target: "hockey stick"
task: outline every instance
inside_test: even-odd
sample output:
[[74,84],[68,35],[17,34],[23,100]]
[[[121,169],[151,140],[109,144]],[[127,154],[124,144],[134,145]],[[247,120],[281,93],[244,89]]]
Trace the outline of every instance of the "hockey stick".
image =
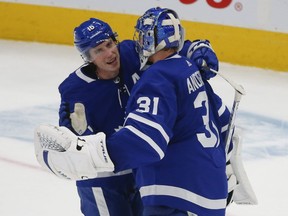
[[[244,168],[241,157],[242,143],[240,139],[239,133],[237,133],[234,141],[234,145],[231,157],[230,156],[230,161],[232,168],[237,180],[237,187],[234,189],[233,200],[236,204],[248,205],[255,205],[258,203],[257,198],[254,192],[247,175]],[[242,86],[234,82],[223,74],[212,69],[209,70],[214,73],[220,75],[224,79],[234,88],[235,92],[232,110],[231,110],[229,122],[226,136],[225,141],[225,151],[227,156],[229,150],[230,144],[235,126],[235,122],[236,114],[242,95],[247,94]]]
[[240,85],[236,83],[222,73],[210,68],[210,71],[214,73],[219,75],[225,80],[234,88],[235,92],[232,110],[231,111],[229,122],[226,136],[225,141],[225,148],[226,156],[228,153],[228,149],[229,151],[230,144],[232,137],[233,132],[235,125],[235,121],[236,115],[238,108],[242,95],[245,95],[246,93],[243,87],[243,86]]
[[243,86],[240,85],[236,83],[232,80],[226,76],[222,73],[213,69],[209,68],[210,71],[214,73],[219,75],[229,83],[235,90],[236,91],[240,94],[243,95],[247,94],[246,93],[243,87]]

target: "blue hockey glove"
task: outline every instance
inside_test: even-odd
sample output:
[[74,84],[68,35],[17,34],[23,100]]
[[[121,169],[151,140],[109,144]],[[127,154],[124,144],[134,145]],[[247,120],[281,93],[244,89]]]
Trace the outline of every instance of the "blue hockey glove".
[[62,101],[61,102],[59,110],[59,126],[64,126],[70,129],[72,129],[71,121],[70,116],[69,103]]
[[188,57],[196,62],[197,65],[201,73],[203,79],[209,80],[211,78],[215,76],[217,75],[209,70],[210,68],[215,70],[218,71],[219,67],[219,62],[217,57],[211,46],[210,42],[207,40],[194,40],[188,50]]

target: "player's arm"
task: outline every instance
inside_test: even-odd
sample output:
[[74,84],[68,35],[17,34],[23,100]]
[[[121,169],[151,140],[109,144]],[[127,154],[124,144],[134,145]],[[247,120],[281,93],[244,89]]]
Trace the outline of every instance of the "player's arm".
[[[50,127],[46,126],[36,128],[35,135],[35,143],[36,153],[39,163],[44,167],[50,165],[51,171],[61,172],[72,178],[79,178],[78,171],[83,169],[89,178],[94,177],[98,172],[109,171],[117,172],[128,169],[134,168],[161,160],[164,156],[169,141],[172,135],[171,129],[176,117],[174,111],[176,108],[169,103],[172,99],[176,101],[176,95],[161,89],[167,89],[168,83],[143,82],[147,85],[140,88],[145,88],[145,96],[139,91],[130,97],[134,99],[130,108],[127,112],[133,114],[129,115],[123,128],[109,138],[107,147],[103,139],[94,140],[92,136],[78,137],[68,130],[62,130],[61,127]],[[60,146],[64,150],[60,152],[46,147],[50,142]],[[49,160],[43,160],[42,157],[44,150],[54,157]],[[159,91],[156,98],[153,96],[155,91]],[[83,148],[76,147],[78,141]],[[89,164],[85,170],[82,164],[86,164]],[[162,79],[154,79],[160,82]],[[157,111],[159,107],[162,111]],[[64,140],[60,137],[66,137]],[[74,157],[77,153],[78,157]],[[164,95],[167,100],[164,100]]]
[[177,99],[176,92],[172,91],[164,91],[162,90],[171,88],[171,83],[162,77],[160,73],[153,71],[153,78],[146,76],[141,78],[136,88],[131,95],[126,110],[128,114],[125,120],[124,127],[116,133],[113,134],[107,141],[107,148],[110,156],[115,166],[115,171],[117,172],[128,169],[131,169],[147,165],[157,162],[163,159],[170,140],[173,135],[172,129],[177,116],[176,109]]

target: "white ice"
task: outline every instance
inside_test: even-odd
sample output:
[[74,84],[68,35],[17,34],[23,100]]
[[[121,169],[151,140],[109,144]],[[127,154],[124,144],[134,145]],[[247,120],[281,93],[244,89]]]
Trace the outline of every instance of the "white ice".
[[[33,143],[33,130],[39,123],[48,123],[57,124],[59,97],[57,88],[60,83],[68,74],[81,65],[82,61],[74,47],[57,45],[0,40],[0,156],[0,216],[40,216],[62,215],[81,216],[79,201],[76,189],[75,182],[62,180],[42,170],[35,159]],[[258,206],[237,205],[233,203],[227,210],[227,216],[283,216],[288,214],[287,196],[288,192],[288,101],[288,73],[278,72],[256,68],[237,66],[221,62],[220,70],[236,82],[243,85],[247,93],[242,99],[237,117],[237,124],[243,131],[244,136],[243,151],[244,165],[259,202]],[[232,87],[219,77],[215,77],[211,82],[215,89],[223,98],[226,103],[231,107],[234,93]]]

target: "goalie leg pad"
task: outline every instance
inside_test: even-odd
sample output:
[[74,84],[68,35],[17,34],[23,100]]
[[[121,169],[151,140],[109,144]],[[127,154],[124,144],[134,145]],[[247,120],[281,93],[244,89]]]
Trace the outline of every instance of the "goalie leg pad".
[[234,195],[233,200],[236,204],[253,205],[257,205],[258,203],[257,198],[253,190],[245,170],[242,161],[241,150],[242,152],[242,141],[239,130],[236,130],[233,137],[233,142],[234,148],[233,146],[232,154],[230,160],[233,171],[235,176],[236,176],[238,184],[234,191]]
[[228,187],[228,193],[227,202],[226,206],[230,205],[233,201],[234,192],[236,187],[238,186],[237,179],[233,171],[232,166],[229,160],[226,165],[226,172]]

